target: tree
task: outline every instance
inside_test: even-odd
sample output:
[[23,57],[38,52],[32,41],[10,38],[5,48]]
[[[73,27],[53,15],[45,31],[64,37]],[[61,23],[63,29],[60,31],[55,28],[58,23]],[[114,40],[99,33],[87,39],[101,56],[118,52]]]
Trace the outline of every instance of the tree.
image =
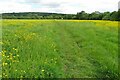
[[120,21],[120,8],[118,11],[118,21]]
[[120,9],[117,11],[115,11],[111,13],[109,12],[100,13],[99,11],[96,11],[90,14],[85,12],[85,11],[78,12],[77,14],[67,14],[53,13],[49,13],[35,12],[29,12],[15,13],[2,13],[2,18],[5,19],[73,19],[88,20],[109,20],[118,21],[119,20],[120,22]]
[[67,14],[63,17],[66,19],[72,19],[72,15],[71,14]]
[[104,11],[102,20],[110,20],[110,12],[105,12]]
[[100,11],[96,11],[94,12],[89,15],[89,19],[94,20],[101,20],[102,18],[102,13],[98,12]]
[[82,12],[77,13],[77,19],[86,20],[88,19],[88,14],[84,11],[80,11]]
[[118,12],[116,11],[112,12],[110,15],[110,17],[111,15],[110,20],[115,21],[119,20],[118,19]]

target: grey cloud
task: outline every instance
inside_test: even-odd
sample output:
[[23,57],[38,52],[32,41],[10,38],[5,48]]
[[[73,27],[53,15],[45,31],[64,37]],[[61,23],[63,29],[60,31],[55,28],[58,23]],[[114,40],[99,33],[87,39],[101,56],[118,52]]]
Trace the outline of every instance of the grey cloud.
[[25,2],[30,3],[40,3],[42,1],[40,0],[25,0]]
[[[28,3],[32,3],[36,5],[41,5],[42,7],[55,8],[62,6],[61,5],[61,3],[55,2],[48,2],[45,0],[24,0],[24,2],[30,4]],[[45,3],[45,1],[46,1],[46,2]]]
[[45,6],[51,8],[57,8],[61,6],[61,4],[57,3],[45,3],[47,4],[42,4],[42,6]]
[[120,0],[118,3],[118,9],[120,9]]

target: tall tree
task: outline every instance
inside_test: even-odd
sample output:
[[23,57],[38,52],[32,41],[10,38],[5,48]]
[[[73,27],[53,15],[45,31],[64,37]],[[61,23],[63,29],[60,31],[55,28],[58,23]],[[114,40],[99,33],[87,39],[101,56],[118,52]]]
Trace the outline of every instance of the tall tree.
[[89,15],[89,19],[96,20],[101,20],[102,18],[102,13],[98,12],[100,11],[96,11],[94,12]]
[[102,20],[110,20],[110,12],[105,12],[104,11]]
[[82,12],[77,13],[77,19],[86,20],[88,19],[88,14],[84,11],[80,11]]
[[115,11],[113,12],[112,12],[110,16],[111,16],[110,19],[110,20],[115,21],[119,20],[118,19],[118,13],[119,12]]

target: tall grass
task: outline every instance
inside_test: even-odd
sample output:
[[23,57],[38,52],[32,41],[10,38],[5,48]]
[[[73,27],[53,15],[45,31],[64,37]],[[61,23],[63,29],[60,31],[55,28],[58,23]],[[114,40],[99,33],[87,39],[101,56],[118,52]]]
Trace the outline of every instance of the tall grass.
[[0,53],[2,56],[2,77],[5,78],[91,78],[89,77],[96,78],[117,78],[118,76],[118,31],[117,22],[105,21],[82,21],[76,20],[78,21],[72,20],[65,21],[61,20],[3,20],[2,39],[4,40],[1,42],[2,46],[2,52]]

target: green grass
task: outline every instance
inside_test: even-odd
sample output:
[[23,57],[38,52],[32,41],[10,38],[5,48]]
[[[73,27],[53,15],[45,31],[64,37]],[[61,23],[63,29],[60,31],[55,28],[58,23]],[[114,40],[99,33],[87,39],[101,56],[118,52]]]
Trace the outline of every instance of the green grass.
[[105,21],[75,21],[70,20],[72,21],[65,20],[67,21],[61,20],[3,20],[2,23],[3,24],[2,31],[2,43],[1,41],[2,47],[2,74],[3,78],[35,78],[91,78],[89,77],[96,78],[113,78],[118,77],[118,31],[117,22]]

